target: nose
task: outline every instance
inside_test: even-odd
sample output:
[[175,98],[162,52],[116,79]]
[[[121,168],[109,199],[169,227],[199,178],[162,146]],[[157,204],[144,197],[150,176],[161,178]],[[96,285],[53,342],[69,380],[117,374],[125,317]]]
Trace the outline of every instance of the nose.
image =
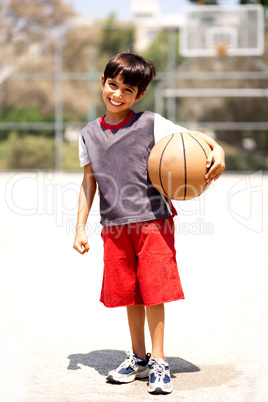
[[114,96],[118,98],[122,98],[122,94],[120,89],[118,89],[114,91]]

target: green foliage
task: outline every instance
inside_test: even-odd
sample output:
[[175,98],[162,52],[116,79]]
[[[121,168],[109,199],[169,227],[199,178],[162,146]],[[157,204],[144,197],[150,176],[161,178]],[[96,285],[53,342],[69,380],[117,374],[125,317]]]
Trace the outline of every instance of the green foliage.
[[[222,4],[224,3],[216,0],[189,0],[190,2],[195,4],[198,5],[215,5]],[[249,4],[260,4],[266,7],[268,6],[268,0],[240,0],[240,4],[242,5]]]
[[267,170],[267,165],[264,157],[257,156],[248,151],[242,150],[234,146],[230,145],[226,143],[221,143],[225,151],[226,161],[226,171],[250,171],[263,170]]
[[[158,72],[163,72],[167,71],[168,67],[168,63],[169,41],[169,34],[174,35],[174,33],[170,33],[165,30],[161,30],[158,34],[155,40],[149,47],[146,51],[141,54],[145,57],[150,60],[154,63],[156,67]],[[174,44],[176,48],[171,50],[176,52],[175,56],[175,60],[177,65],[181,63],[182,59],[179,53],[179,37],[178,33],[175,33],[175,40]]]
[[150,46],[142,55],[146,58],[152,61],[155,65],[157,69],[157,71],[159,71],[163,72],[167,70],[168,60],[168,36],[167,31],[160,31],[155,40]]
[[249,153],[238,153],[234,155],[227,154],[226,157],[226,170],[229,171],[250,171],[263,170],[267,170],[267,166],[265,164],[264,160],[256,157],[257,156],[252,155]]
[[129,50],[132,50],[134,43],[134,28],[115,28],[116,21],[115,17],[112,13],[107,20],[104,28],[101,35],[101,39],[99,49],[101,55],[105,54],[106,58],[112,58],[115,54]]
[[246,4],[251,4],[255,3],[260,4],[266,7],[268,6],[268,0],[261,0],[257,1],[247,0],[240,0],[240,3],[241,5]]
[[63,167],[62,165],[63,170],[80,170],[79,157],[78,158],[79,153],[78,148],[78,144],[74,144],[64,143],[63,146]]
[[[24,137],[19,137],[18,132],[11,132],[7,140],[0,142],[0,169],[21,169],[25,170],[38,169],[44,170],[49,169],[54,169],[55,165],[55,144],[53,139],[42,137],[44,136],[33,136],[28,134]],[[64,143],[62,148],[63,156],[63,170],[79,170],[78,145],[74,144]]]
[[132,109],[137,112],[146,110],[150,110],[152,111],[154,110],[155,98],[155,93],[154,89],[156,85],[156,81],[154,81],[150,83],[150,84],[147,88],[145,96],[143,96],[139,102],[133,105]]
[[5,122],[37,122],[48,121],[49,117],[45,117],[39,109],[35,106],[31,106],[27,107],[13,108],[7,111],[0,111],[0,121]]
[[1,142],[0,143],[0,169],[7,169],[8,167],[8,153],[9,149],[8,145],[8,141],[3,141]]
[[[55,157],[54,140],[46,138],[40,136],[36,137],[29,135],[25,136],[24,138],[20,138],[16,132],[12,132],[9,136],[8,139],[1,144],[1,148],[2,146],[6,152],[6,169],[54,169],[54,163]],[[1,156],[1,150],[0,153]]]
[[189,1],[198,5],[217,5],[218,3],[218,1],[216,0],[191,0]]
[[[168,69],[169,35],[175,35],[175,41],[173,42],[175,49],[175,61],[177,66],[182,62],[182,58],[179,53],[179,43],[178,45],[179,38],[178,33],[170,33],[166,30],[161,30],[158,34],[153,42],[146,51],[142,52],[142,56],[152,61],[156,67],[157,72],[166,72]],[[157,80],[153,80],[147,89],[146,94],[138,103],[133,109],[136,110],[154,110],[155,104],[155,88],[157,84]]]
[[[27,123],[32,122],[30,123],[54,122],[54,115],[45,115],[35,106],[29,106],[27,107],[18,107],[12,108],[5,110],[0,111],[0,122],[7,123],[13,123],[11,122],[20,123]],[[54,130],[44,130],[43,132],[39,129],[34,129],[30,131],[32,135],[43,135],[49,137],[54,137]],[[10,129],[7,128],[0,130],[0,141],[7,139],[10,133]],[[20,131],[20,135],[21,137],[25,135],[25,131]]]

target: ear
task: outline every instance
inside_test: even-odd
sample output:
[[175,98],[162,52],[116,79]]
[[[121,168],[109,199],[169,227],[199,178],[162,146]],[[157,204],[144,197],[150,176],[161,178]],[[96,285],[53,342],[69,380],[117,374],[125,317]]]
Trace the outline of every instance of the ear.
[[135,103],[136,103],[145,95],[146,91],[143,91],[145,92],[141,92],[143,93],[141,94],[137,97],[136,98],[134,102]]
[[104,79],[104,75],[102,74],[101,80],[102,82],[102,90],[103,88],[105,83]]

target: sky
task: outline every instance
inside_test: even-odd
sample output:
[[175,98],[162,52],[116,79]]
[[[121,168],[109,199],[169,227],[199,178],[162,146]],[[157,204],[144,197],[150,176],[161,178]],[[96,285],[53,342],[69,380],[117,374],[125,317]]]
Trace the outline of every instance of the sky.
[[[85,16],[88,16],[94,18],[105,18],[112,13],[115,13],[117,19],[131,19],[131,0],[69,0],[66,2],[73,4],[76,11]],[[158,4],[159,4],[162,15],[169,14],[178,14],[183,12],[184,8],[192,4],[187,0],[158,0]],[[225,5],[236,4],[238,0],[224,0],[220,1]]]

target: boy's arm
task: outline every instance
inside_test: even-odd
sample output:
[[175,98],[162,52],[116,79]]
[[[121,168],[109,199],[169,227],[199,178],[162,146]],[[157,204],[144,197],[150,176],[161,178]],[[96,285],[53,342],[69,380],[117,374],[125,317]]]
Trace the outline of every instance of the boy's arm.
[[78,209],[77,223],[75,240],[74,241],[73,248],[81,254],[89,251],[88,239],[85,232],[86,224],[89,212],[91,208],[96,190],[96,181],[93,174],[90,163],[84,166],[84,175],[82,184],[80,190]]
[[214,139],[207,135],[203,133],[195,131],[192,131],[188,130],[188,132],[192,133],[197,136],[201,137],[210,147],[212,150],[207,160],[207,164],[206,165],[209,170],[205,176],[207,183],[209,183],[213,180],[217,180],[225,169],[225,154],[223,149]]

